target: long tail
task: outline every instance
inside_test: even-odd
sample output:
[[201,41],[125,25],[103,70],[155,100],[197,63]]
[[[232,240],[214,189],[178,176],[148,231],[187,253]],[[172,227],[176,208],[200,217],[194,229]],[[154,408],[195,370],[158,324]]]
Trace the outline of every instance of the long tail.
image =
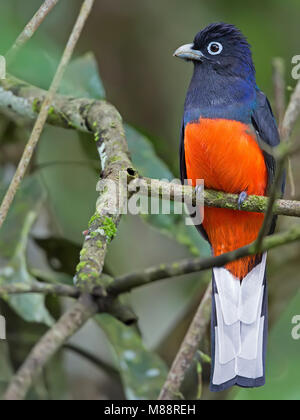
[[213,269],[213,301],[212,324],[212,366],[211,391],[216,392],[223,391],[235,385],[248,388],[259,387],[265,385],[265,362],[268,328],[268,306],[266,272],[266,254],[264,254],[261,262],[243,279],[242,283],[238,280],[227,270],[223,268]]

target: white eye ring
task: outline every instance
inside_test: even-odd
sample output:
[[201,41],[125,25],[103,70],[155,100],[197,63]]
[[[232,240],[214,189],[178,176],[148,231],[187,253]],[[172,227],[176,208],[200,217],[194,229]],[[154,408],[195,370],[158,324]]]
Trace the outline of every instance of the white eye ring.
[[[223,51],[223,47],[221,43],[217,42],[213,41],[215,42],[211,42],[208,46],[207,49],[209,53],[209,54],[214,55],[218,55]],[[219,50],[215,52],[212,50],[212,46],[214,45],[219,47]]]

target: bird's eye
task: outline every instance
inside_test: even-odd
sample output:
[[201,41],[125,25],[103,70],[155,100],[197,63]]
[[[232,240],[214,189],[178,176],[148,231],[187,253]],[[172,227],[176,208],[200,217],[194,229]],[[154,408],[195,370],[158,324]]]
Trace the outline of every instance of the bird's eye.
[[209,54],[213,55],[217,55],[221,53],[223,49],[223,47],[221,43],[217,42],[211,42],[208,46],[208,50]]

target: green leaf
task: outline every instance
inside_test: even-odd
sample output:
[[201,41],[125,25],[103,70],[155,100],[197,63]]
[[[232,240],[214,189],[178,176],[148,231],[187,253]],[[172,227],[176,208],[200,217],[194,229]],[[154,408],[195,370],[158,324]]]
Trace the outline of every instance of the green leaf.
[[[36,281],[29,273],[26,261],[26,253],[29,234],[32,226],[36,219],[37,214],[45,200],[46,194],[38,177],[36,176],[30,176],[25,179],[22,184],[0,232],[0,249],[1,257],[9,261],[0,270],[0,280],[1,284],[22,283],[31,284]],[[13,309],[25,320],[31,322],[45,323],[47,325],[52,325],[52,319],[45,306],[45,298],[40,295],[19,295],[6,297],[6,300]],[[3,197],[7,187],[7,182],[2,182],[0,196]]]
[[[14,202],[2,227],[0,233],[0,253],[1,257],[10,258],[14,253],[19,240],[21,230],[24,225],[26,217],[30,211],[39,212],[41,205],[46,199],[46,193],[38,177],[36,176],[31,176],[24,179],[23,183],[16,196]],[[2,199],[8,187],[8,182],[0,182],[0,198]],[[2,170],[0,174],[2,180],[5,178]]]
[[144,346],[140,337],[134,328],[125,326],[114,318],[105,314],[96,316],[95,320],[105,333],[115,353],[118,367],[122,380],[125,392],[128,400],[153,400],[157,398],[167,376],[167,368],[163,361],[154,353],[147,350]]
[[96,59],[93,53],[86,53],[85,55],[74,60],[70,64],[66,72],[60,88],[60,93],[74,96],[72,97],[99,99],[104,99],[106,95],[104,87],[100,78]]
[[95,205],[98,195],[96,189],[97,181],[99,179],[92,166],[84,157],[77,133],[76,132],[52,127],[47,127],[40,142],[36,157],[38,165],[41,165],[40,173],[45,187],[48,193],[49,209],[53,220],[53,225],[56,230],[53,235],[70,241],[77,244],[81,247],[84,239],[82,232],[86,230],[88,222],[95,211]]
[[292,331],[297,326],[292,323],[295,316],[300,316],[300,291],[294,298],[293,298],[288,307],[272,330],[269,339],[267,361],[267,373],[266,375],[267,383],[264,387],[251,390],[241,390],[236,393],[232,392],[230,395],[230,399],[241,400],[300,400],[299,390],[300,352],[300,339],[296,340],[292,335]]
[[171,181],[175,178],[172,173],[164,162],[157,156],[154,148],[148,138],[134,128],[128,125],[125,125],[126,136],[133,163],[135,167],[140,173],[142,176],[151,178],[164,179]]
[[37,269],[32,269],[31,271],[33,276],[36,278],[40,279],[46,283],[57,284],[62,284],[72,286],[74,285],[74,281],[72,277],[72,276],[62,272],[48,271],[44,271]]
[[[36,213],[30,212],[26,217],[23,229],[14,255],[6,267],[0,269],[0,285],[17,283],[32,284],[37,281],[29,274],[26,261],[26,253],[29,233],[36,218]],[[45,297],[38,294],[30,294],[26,295],[14,295],[3,297],[8,304],[14,309],[16,313],[26,321],[31,322],[43,323],[49,326],[53,325],[53,320],[50,315],[45,306]]]
[[[172,181],[175,177],[164,162],[157,156],[154,147],[146,137],[131,126],[126,125],[125,130],[129,148],[134,166],[142,176],[155,179]],[[167,215],[160,214],[158,215],[143,215],[143,220],[161,232],[173,238],[189,249],[192,254],[197,255],[209,255],[210,251],[209,246],[193,226],[186,226],[184,218],[185,216],[173,214],[174,204],[171,202],[171,214]]]
[[8,346],[6,341],[0,341],[0,398],[5,391],[9,382],[12,377],[13,373],[13,369],[10,360],[9,355],[9,351]]

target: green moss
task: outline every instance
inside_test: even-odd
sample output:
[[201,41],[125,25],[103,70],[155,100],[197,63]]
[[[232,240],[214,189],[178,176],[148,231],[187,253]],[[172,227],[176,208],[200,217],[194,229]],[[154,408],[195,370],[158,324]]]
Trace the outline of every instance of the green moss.
[[86,254],[87,253],[87,249],[85,248],[81,250],[80,255],[82,257],[84,257]]
[[68,120],[68,126],[72,128],[76,129],[76,127],[72,122]]
[[106,217],[103,222],[101,228],[104,230],[106,238],[107,238],[108,242],[109,242],[113,239],[117,232],[117,228],[115,224],[111,218],[107,217]]
[[77,273],[78,272],[85,268],[87,264],[87,262],[80,262],[77,266],[76,271],[77,269]]
[[98,278],[99,276],[100,275],[96,272],[92,272],[88,275],[92,278]]
[[97,211],[92,217],[90,220],[88,225],[89,227],[90,228],[94,222],[100,219],[100,215]]
[[266,211],[266,199],[262,197],[258,197],[252,196],[251,199],[251,207],[259,210],[262,212],[264,212],[265,209]]
[[115,156],[110,159],[110,163],[114,163],[122,160],[122,158],[118,156]]
[[81,281],[87,281],[89,279],[88,275],[84,273],[80,273],[79,276],[78,276]]
[[35,98],[33,102],[32,108],[35,113],[38,113],[40,110],[40,100],[37,98]]
[[[108,242],[110,242],[116,234],[117,233],[117,229],[115,224],[111,218],[107,217],[106,216],[103,220],[98,212],[91,219],[89,223],[89,228],[93,227],[92,226],[96,221],[99,222],[99,228],[96,230],[90,233],[90,237],[93,239],[100,235],[105,236]],[[99,249],[103,248],[103,244],[101,240],[98,240],[96,244],[96,245]]]

